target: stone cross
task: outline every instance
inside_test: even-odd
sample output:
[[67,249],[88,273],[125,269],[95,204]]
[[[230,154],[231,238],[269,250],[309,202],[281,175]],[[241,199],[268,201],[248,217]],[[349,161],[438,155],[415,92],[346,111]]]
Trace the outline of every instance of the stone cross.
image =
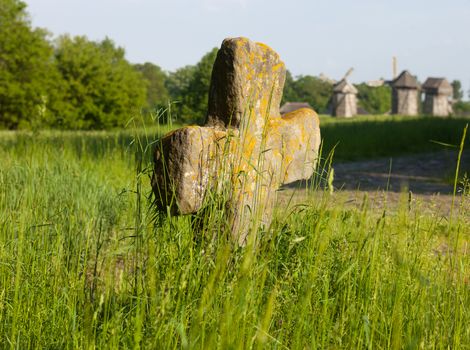
[[230,38],[224,40],[213,66],[206,122],[204,126],[187,126],[171,132],[163,137],[156,148],[154,158],[155,164],[152,185],[158,208],[173,215],[193,214],[198,212],[210,191],[226,193],[227,221],[231,228],[232,237],[243,245],[248,235],[259,224],[269,225],[274,204],[276,191],[282,185],[311,177],[316,164],[320,142],[319,118],[312,109],[303,108],[281,116],[279,110],[286,73],[285,66],[276,52],[266,45],[253,42],[245,38]]

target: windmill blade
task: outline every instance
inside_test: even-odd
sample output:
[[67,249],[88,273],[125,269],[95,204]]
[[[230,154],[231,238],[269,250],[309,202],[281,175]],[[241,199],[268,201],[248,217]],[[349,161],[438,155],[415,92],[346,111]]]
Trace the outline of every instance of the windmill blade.
[[354,69],[352,66],[346,73],[343,78],[343,79],[347,79],[352,73],[354,70]]

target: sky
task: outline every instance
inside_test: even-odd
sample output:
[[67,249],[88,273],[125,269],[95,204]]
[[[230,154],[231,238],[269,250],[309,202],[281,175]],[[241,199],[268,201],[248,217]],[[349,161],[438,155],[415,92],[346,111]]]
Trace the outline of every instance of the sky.
[[422,82],[428,77],[445,77],[449,80],[460,79],[466,91],[470,88],[470,0],[233,0],[23,0],[27,3],[33,26],[46,28],[55,36],[67,33],[73,35],[86,35],[89,39],[98,40],[108,37],[125,50],[127,59],[134,63],[152,62],[167,71],[173,71],[185,65],[197,63],[202,56],[214,47],[219,47],[224,38],[242,36],[265,43],[277,51],[293,75],[318,75],[322,73],[336,80],[341,79],[351,66],[355,69],[349,79],[354,83],[383,78],[392,79],[392,57],[397,56],[398,71],[407,69]]

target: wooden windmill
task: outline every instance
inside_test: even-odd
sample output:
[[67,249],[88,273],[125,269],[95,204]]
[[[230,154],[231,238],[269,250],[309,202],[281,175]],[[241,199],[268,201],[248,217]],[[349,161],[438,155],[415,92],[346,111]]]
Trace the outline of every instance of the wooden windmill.
[[338,117],[345,117],[347,118],[352,117],[357,114],[357,100],[356,96],[358,92],[356,88],[352,84],[347,81],[347,79],[352,73],[354,69],[350,68],[339,82],[335,85],[333,89],[332,108],[332,115]]

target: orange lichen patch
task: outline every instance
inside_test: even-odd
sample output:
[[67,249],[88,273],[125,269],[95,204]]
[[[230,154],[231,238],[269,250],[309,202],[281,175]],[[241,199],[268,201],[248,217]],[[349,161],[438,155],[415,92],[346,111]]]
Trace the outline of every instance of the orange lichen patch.
[[281,118],[285,120],[290,120],[295,118],[299,118],[312,117],[316,119],[316,122],[319,126],[320,121],[316,112],[309,108],[300,108],[300,109],[290,112],[286,114]]
[[256,42],[256,44],[266,52],[274,53],[274,51],[271,47],[264,43],[260,42]]
[[249,44],[250,40],[248,38],[244,37],[239,37],[235,38],[227,39],[229,40],[233,40],[236,46],[243,46]]
[[285,66],[284,62],[280,61],[278,64],[274,65],[272,69],[273,69],[274,72],[276,72],[284,68]]

